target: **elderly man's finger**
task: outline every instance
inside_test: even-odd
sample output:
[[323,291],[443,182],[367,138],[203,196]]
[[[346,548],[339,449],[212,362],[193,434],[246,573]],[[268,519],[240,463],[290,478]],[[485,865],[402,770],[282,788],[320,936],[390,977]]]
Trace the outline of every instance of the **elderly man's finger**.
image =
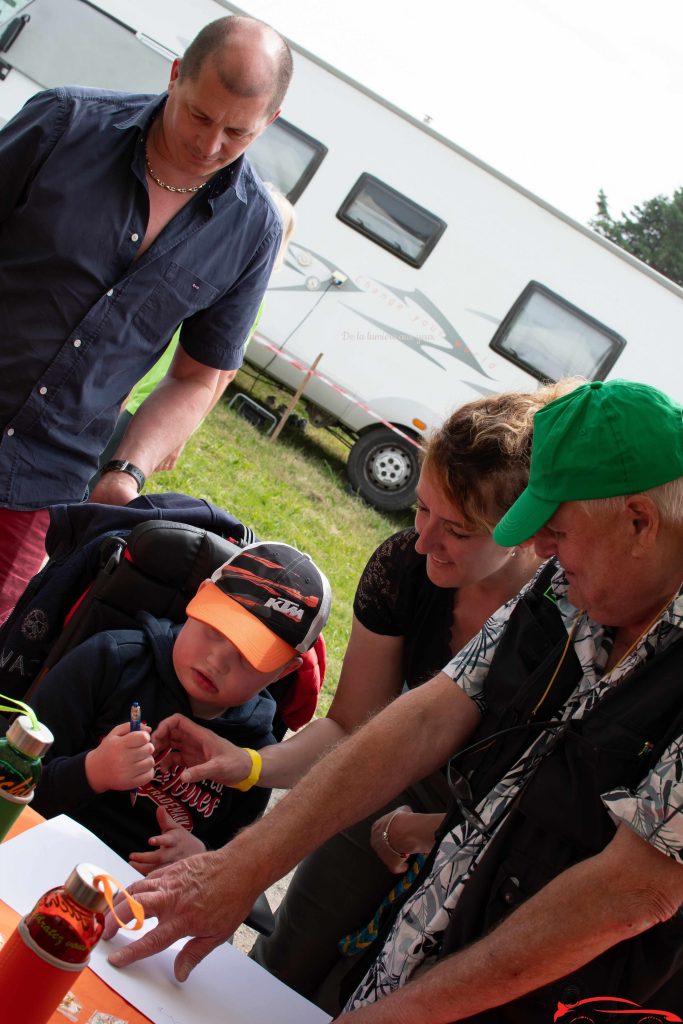
[[174,965],[174,972],[178,981],[185,982],[193,969],[210,953],[221,944],[226,941],[226,937],[218,938],[207,937],[205,938],[194,938],[188,941],[176,957]]
[[[122,924],[126,924],[132,919],[133,915],[132,911],[128,903],[124,897],[117,895],[114,900],[114,909]],[[102,938],[109,941],[119,930],[120,925],[112,912],[108,911],[105,916],[105,925]]]
[[158,925],[139,939],[111,953],[108,958],[109,963],[117,967],[125,967],[144,958],[155,954],[168,947],[182,935],[174,924],[169,923]]
[[[159,868],[155,873],[137,881],[128,887],[127,891],[142,905],[146,918],[158,916],[158,912],[167,906],[167,898],[164,892],[158,888]],[[121,924],[127,924],[134,916],[129,903],[124,894],[118,893],[115,898],[113,906]],[[106,915],[103,939],[111,939],[121,926],[110,910]]]

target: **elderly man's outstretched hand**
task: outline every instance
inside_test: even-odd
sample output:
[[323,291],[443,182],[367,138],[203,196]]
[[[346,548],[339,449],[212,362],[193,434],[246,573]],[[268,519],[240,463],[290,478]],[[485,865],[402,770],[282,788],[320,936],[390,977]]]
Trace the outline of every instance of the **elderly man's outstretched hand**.
[[[156,871],[129,887],[128,891],[142,904],[146,918],[156,917],[159,923],[141,938],[110,954],[109,961],[114,966],[123,967],[163,950],[182,937],[192,936],[175,959],[175,976],[180,981],[185,981],[194,967],[211,951],[230,937],[247,916],[258,893],[251,899],[245,893],[244,877],[235,885],[231,884],[235,868],[226,866],[226,854],[225,850],[193,856]],[[132,917],[125,901],[116,902],[116,912],[125,923]],[[118,927],[113,917],[109,914],[103,938],[112,938]]]

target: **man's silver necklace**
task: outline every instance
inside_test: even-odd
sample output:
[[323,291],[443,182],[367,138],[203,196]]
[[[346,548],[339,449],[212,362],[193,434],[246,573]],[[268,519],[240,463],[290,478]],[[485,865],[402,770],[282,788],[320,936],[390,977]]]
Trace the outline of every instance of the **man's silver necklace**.
[[157,176],[151,166],[146,151],[145,154],[145,161],[147,170],[153,181],[160,187],[171,192],[184,194],[191,193],[195,193],[201,190],[208,182],[203,182],[199,185],[194,187],[177,187],[166,183]]

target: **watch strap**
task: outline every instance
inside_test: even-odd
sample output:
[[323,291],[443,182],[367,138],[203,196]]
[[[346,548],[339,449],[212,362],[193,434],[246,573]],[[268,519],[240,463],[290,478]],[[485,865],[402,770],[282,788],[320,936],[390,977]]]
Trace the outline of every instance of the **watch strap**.
[[112,472],[124,472],[129,474],[136,481],[139,494],[142,489],[146,481],[146,477],[142,470],[127,460],[119,460],[115,459],[107,462],[101,469],[101,474]]

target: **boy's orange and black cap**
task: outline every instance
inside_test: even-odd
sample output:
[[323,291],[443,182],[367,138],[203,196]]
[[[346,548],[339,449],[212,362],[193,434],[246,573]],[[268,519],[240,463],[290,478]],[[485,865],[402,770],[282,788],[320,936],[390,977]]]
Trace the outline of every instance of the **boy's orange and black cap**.
[[328,580],[308,555],[289,545],[277,542],[258,542],[243,548],[215,571],[210,580],[203,585],[187,606],[187,615],[217,630],[233,643],[255,669],[265,672],[273,671],[312,647],[327,621],[331,603],[331,590]]

